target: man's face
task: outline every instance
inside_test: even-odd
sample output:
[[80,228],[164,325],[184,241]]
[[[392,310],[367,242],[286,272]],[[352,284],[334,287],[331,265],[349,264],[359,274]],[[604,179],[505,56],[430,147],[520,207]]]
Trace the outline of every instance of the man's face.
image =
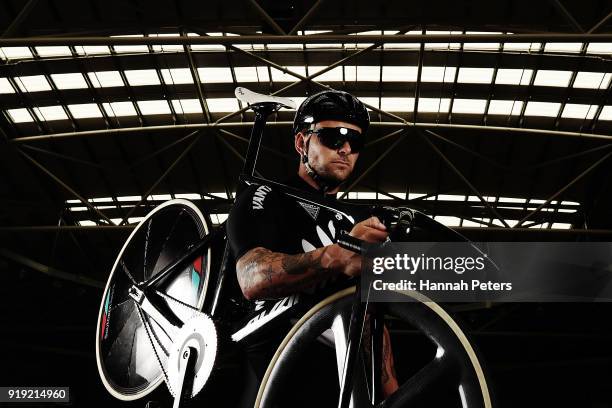
[[[353,170],[358,157],[359,153],[352,151],[348,141],[338,149],[332,149],[325,146],[321,143],[316,134],[307,134],[302,136],[310,139],[308,147],[308,157],[310,165],[318,174],[327,179],[334,180],[339,183],[343,182],[349,177]],[[317,123],[311,130],[315,130],[325,127],[343,127],[353,129],[361,132],[361,128],[350,123],[340,121],[326,120]]]

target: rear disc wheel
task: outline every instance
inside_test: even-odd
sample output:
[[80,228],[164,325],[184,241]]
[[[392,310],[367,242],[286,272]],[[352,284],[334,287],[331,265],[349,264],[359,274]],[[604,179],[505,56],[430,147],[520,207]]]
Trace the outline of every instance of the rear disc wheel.
[[[190,245],[195,244],[211,231],[211,223],[194,204],[186,200],[171,200],[157,207],[142,220],[126,240],[113,266],[104,291],[98,317],[96,340],[96,357],[99,374],[107,390],[115,397],[122,400],[133,400],[141,398],[154,390],[164,379],[171,342],[158,325],[138,308],[128,293],[129,287],[146,282],[157,275],[162,269],[185,253]],[[206,295],[211,261],[211,251],[209,247],[153,289],[160,306],[168,309],[178,315],[184,314],[186,307],[201,309]]]

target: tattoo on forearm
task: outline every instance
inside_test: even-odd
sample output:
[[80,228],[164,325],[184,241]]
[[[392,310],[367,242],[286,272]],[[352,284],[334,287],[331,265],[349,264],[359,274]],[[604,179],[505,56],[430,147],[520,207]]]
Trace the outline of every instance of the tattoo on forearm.
[[295,255],[289,255],[273,252],[263,248],[256,248],[244,254],[237,264],[237,272],[239,283],[244,292],[256,289],[258,296],[268,298],[277,298],[291,294],[311,286],[330,273],[328,269],[321,267],[321,259],[326,250]]

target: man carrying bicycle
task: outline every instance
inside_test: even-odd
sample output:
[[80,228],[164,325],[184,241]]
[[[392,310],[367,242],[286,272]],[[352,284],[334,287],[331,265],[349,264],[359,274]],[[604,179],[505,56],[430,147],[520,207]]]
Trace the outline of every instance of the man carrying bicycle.
[[[384,225],[374,216],[355,224],[355,217],[342,211],[333,211],[283,195],[266,185],[248,187],[237,199],[227,222],[227,234],[236,263],[237,280],[246,299],[259,301],[282,298],[298,293],[316,291],[330,281],[357,276],[361,273],[361,256],[340,247],[334,241],[341,230],[350,231],[351,236],[373,243],[386,241],[388,234]],[[291,187],[324,195],[333,200],[340,187],[350,176],[363,146],[370,117],[363,103],[348,93],[329,90],[308,97],[297,110],[293,127],[295,148],[300,156],[298,173],[284,183]],[[385,328],[383,344],[382,391],[388,396],[397,389],[388,333]]]

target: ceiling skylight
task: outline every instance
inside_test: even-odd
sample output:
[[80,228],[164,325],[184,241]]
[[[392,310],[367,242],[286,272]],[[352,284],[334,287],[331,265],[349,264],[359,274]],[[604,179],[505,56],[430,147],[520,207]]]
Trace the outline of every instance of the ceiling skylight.
[[359,97],[358,99],[362,101],[363,103],[377,108],[380,109],[380,99],[382,98],[374,97]]
[[575,53],[580,53],[583,43],[547,43],[544,48],[544,52],[554,52]]
[[541,47],[541,43],[505,43],[503,46],[503,50],[506,51],[522,51],[535,52],[539,51]]
[[345,81],[349,82],[353,82],[357,80],[357,71],[356,66],[343,66],[344,74]]
[[573,86],[575,88],[603,89],[607,89],[609,83],[612,76],[612,73],[594,72],[578,72],[575,79]]
[[600,120],[612,120],[612,106],[604,106],[600,114],[599,119]]
[[421,74],[421,82],[453,82],[455,77],[456,67],[449,67],[427,66],[423,66]]
[[31,76],[23,76],[15,77],[15,81],[22,92],[31,92],[46,91],[51,90],[50,86],[44,75],[35,75]]
[[540,102],[529,101],[526,106],[525,115],[528,116],[556,117],[558,115],[561,104],[560,103]]
[[88,75],[92,83],[95,88],[118,87],[124,86],[124,84],[120,74],[118,71],[100,71],[96,72],[89,72]]
[[65,46],[42,46],[38,47],[35,47],[37,54],[41,57],[46,57],[67,56],[71,56],[72,54],[69,47]]
[[87,88],[87,84],[84,79],[82,73],[67,73],[65,74],[51,74],[51,78],[58,89],[76,89]]
[[548,70],[538,70],[535,78],[534,85],[539,86],[566,87],[567,87],[571,78],[572,72],[570,71]]
[[453,216],[435,216],[434,219],[435,220],[447,226],[459,226],[461,222],[461,218],[460,218]]
[[272,49],[292,50],[298,50],[302,49],[303,45],[301,44],[277,44],[271,43],[267,45],[268,49],[274,50]]
[[172,104],[174,109],[176,113],[183,114],[198,113],[202,113],[202,110],[199,99],[181,99],[179,100],[172,100]]
[[414,109],[414,98],[410,97],[382,97],[381,100],[381,109],[386,111],[393,112],[412,112]]
[[98,118],[103,116],[98,107],[96,103],[87,103],[85,104],[78,104],[66,105],[75,119],[90,118]]
[[561,116],[564,118],[587,119],[593,119],[597,109],[597,105],[575,104],[571,104],[567,103],[564,108]]
[[0,78],[0,94],[15,93],[15,91],[7,78]]
[[168,104],[166,100],[152,100],[148,101],[138,101],[137,103],[139,108],[143,115],[166,114],[170,114],[171,112]]
[[521,111],[523,105],[523,101],[503,100],[491,100],[489,105],[488,114],[493,115],[519,115]]
[[210,112],[233,112],[239,110],[238,101],[234,98],[207,98],[206,101]]
[[380,81],[380,66],[357,66],[357,81],[361,81],[376,82]]
[[444,113],[448,113],[450,106],[450,98],[419,98],[418,112],[438,113],[436,112]]
[[529,69],[498,69],[495,81],[496,84],[514,85],[527,85],[529,84],[533,74],[533,70]]
[[2,47],[0,50],[0,56],[5,59],[13,59],[34,58],[28,47]]
[[107,115],[111,117],[136,116],[137,113],[132,102],[124,101],[126,102],[119,102],[103,103],[103,107]]
[[62,106],[55,105],[57,106],[51,106],[37,107],[33,109],[39,120],[44,121],[60,120],[64,120],[68,119],[68,118]]
[[164,81],[167,84],[173,85],[184,84],[189,84],[193,83],[193,80],[190,69],[186,68],[174,68],[170,69],[161,69],[161,73]]
[[478,114],[482,114],[485,112],[487,100],[473,99],[460,99],[456,98],[453,103],[453,113]]
[[384,66],[382,73],[382,80],[389,82],[416,82],[417,78],[418,71],[418,67],[414,66]]
[[269,82],[268,68],[264,66],[259,66],[255,67],[235,67],[234,71],[237,83],[254,82]]
[[233,81],[232,78],[231,69],[224,67],[215,67],[211,68],[207,67],[208,68],[198,68],[198,74],[202,83],[230,83]]
[[458,80],[459,83],[491,83],[493,77],[494,69],[492,68],[465,68],[463,67],[459,69]]
[[[337,82],[342,81],[342,67],[338,66],[316,77],[316,80],[322,82],[333,82],[333,81]],[[327,67],[321,66],[309,66],[309,74],[311,75],[322,70]]]
[[128,70],[124,71],[124,72],[129,84],[133,86],[159,85],[160,83],[156,70],[152,69],[145,69],[141,70]]
[[[461,48],[461,43],[425,43],[425,49],[434,49],[453,50],[457,50]],[[424,34],[429,35],[437,35],[444,34],[442,35],[462,34],[462,31],[435,31],[429,30]]]
[[587,48],[587,53],[590,54],[612,54],[612,43],[590,43],[588,47]]
[[75,49],[78,55],[105,55],[110,54],[110,50],[108,46],[76,46]]
[[11,109],[7,110],[7,112],[10,118],[13,122],[14,123],[18,123],[31,122],[34,120],[26,108],[20,108],[18,109]]

